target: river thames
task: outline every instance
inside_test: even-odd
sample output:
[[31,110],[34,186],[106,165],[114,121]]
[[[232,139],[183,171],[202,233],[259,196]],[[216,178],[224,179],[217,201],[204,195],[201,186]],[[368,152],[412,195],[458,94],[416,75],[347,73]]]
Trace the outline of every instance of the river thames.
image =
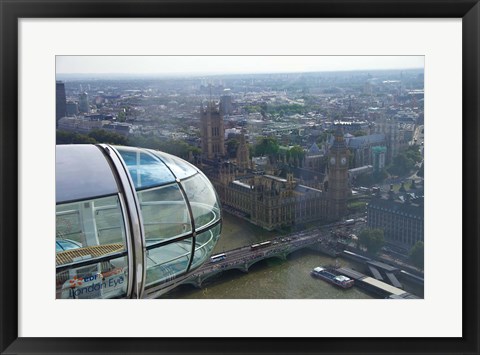
[[[356,287],[345,290],[311,276],[310,272],[315,266],[338,265],[361,270],[361,265],[341,258],[333,258],[312,250],[304,249],[290,254],[285,261],[275,258],[267,259],[254,264],[247,274],[237,270],[229,270],[204,282],[202,290],[189,285],[182,285],[170,292],[162,296],[162,298],[203,299],[369,299],[374,298]],[[214,254],[259,242],[272,239],[277,233],[266,231],[238,217],[225,213],[221,237],[214,250]]]

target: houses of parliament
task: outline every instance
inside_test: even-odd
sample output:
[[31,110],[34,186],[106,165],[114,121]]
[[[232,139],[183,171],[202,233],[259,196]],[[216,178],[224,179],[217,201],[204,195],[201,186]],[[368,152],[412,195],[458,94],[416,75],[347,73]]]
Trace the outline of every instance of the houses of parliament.
[[328,154],[327,172],[314,172],[323,178],[314,184],[304,184],[290,172],[284,172],[284,177],[280,177],[278,167],[274,164],[269,164],[267,168],[261,171],[252,167],[244,134],[241,135],[235,159],[226,159],[225,141],[223,115],[221,111],[212,101],[202,109],[201,119],[202,158],[198,163],[203,171],[209,178],[214,186],[225,209],[267,230],[281,229],[314,222],[327,222],[337,220],[346,214],[347,208],[347,198],[350,192],[348,180],[348,165],[349,153],[340,127],[337,131],[334,140]]

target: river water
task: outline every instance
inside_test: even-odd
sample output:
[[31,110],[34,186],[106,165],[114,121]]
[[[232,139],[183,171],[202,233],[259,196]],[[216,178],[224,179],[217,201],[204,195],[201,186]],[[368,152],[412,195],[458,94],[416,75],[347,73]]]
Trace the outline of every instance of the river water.
[[[345,298],[358,299],[374,298],[355,287],[345,290],[311,276],[310,271],[315,267],[335,264],[361,270],[361,265],[340,258],[336,259],[308,249],[304,249],[290,254],[285,261],[274,258],[264,260],[253,265],[247,274],[237,270],[230,270],[205,281],[201,290],[189,285],[182,285],[161,297],[163,298],[206,299],[340,299]],[[272,232],[268,232],[237,217],[225,213],[221,237],[215,248],[214,253],[218,253],[254,243],[271,239],[279,234]]]

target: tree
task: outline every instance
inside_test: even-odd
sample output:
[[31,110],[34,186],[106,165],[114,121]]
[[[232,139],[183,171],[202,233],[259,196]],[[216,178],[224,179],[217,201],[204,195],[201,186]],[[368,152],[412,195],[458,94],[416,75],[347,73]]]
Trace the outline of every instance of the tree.
[[120,122],[125,122],[126,120],[126,109],[122,109],[119,113],[118,111],[117,117],[117,121]]
[[232,138],[228,140],[226,146],[227,153],[230,159],[231,158],[235,158],[237,153],[237,150],[239,145],[239,141],[235,138]]
[[260,112],[261,111],[261,107],[257,105],[245,105],[244,108],[245,112],[251,114],[249,113],[253,113]]
[[417,176],[424,177],[424,162],[422,162],[422,163],[419,170],[418,169]]
[[370,254],[374,255],[378,253],[385,244],[384,235],[384,231],[381,229],[364,229],[360,234],[358,238],[359,243],[365,247]]
[[388,177],[388,173],[384,170],[386,169],[383,169],[377,172],[374,172],[372,175],[374,183],[381,183]]
[[400,176],[406,175],[411,171],[412,171],[415,166],[415,161],[407,156],[406,154],[402,153],[394,157],[392,165],[388,168],[388,171],[392,174]]
[[353,132],[353,136],[358,137],[367,135],[367,132],[360,130]]
[[392,164],[387,169],[391,174],[401,176],[407,175],[415,169],[417,163],[420,163],[423,159],[418,145],[412,145],[396,156],[393,160]]
[[305,154],[304,150],[299,146],[298,145],[294,145],[289,151],[290,158],[293,160],[294,166],[298,167],[299,166],[300,166],[302,161],[303,161]]
[[415,145],[410,146],[406,149],[404,154],[405,154],[406,157],[412,160],[416,163],[418,163],[422,161],[422,156],[418,145],[415,144]]
[[413,247],[411,249],[409,255],[409,259],[412,263],[414,265],[419,268],[423,270],[424,266],[424,243],[421,241],[417,241]]
[[183,141],[177,140],[168,140],[161,143],[158,150],[180,157],[184,159],[188,159],[189,153],[192,152],[193,154],[198,153],[198,150],[194,147]]
[[269,157],[271,162],[274,162],[278,153],[279,149],[279,145],[276,139],[272,137],[264,137],[255,147],[255,155],[258,156],[267,156]]
[[86,135],[74,132],[70,132],[58,130],[56,132],[56,144],[96,144],[97,142],[95,139]]
[[97,142],[102,143],[121,145],[127,145],[128,141],[128,140],[125,136],[112,132],[107,131],[102,129],[96,129],[89,132],[88,136],[96,140]]

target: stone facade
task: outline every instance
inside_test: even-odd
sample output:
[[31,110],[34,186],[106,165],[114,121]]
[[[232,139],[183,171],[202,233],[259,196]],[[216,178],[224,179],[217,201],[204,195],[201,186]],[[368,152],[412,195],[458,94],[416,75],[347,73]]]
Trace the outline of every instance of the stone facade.
[[223,117],[219,109],[213,102],[209,102],[207,107],[203,108],[201,115],[202,153],[206,159],[213,159],[225,156],[225,152],[224,135],[225,133]]
[[[302,185],[293,179],[293,175],[289,174],[286,179],[267,174],[236,177],[235,174],[229,174],[224,167],[220,179],[211,179],[224,206],[231,209],[258,226],[270,230],[278,229],[297,224],[328,219],[328,203],[327,194],[322,191]],[[225,174],[231,178],[222,176]]]
[[347,199],[349,191],[348,166],[349,160],[349,152],[347,148],[342,129],[338,128],[335,135],[335,139],[329,151],[328,168],[328,189],[327,189],[329,204],[328,213],[329,219],[333,220],[341,218],[346,213],[347,205]]
[[424,241],[424,219],[423,194],[420,190],[415,192],[402,195],[402,200],[395,198],[392,193],[389,199],[383,198],[375,198],[371,200],[367,207],[367,212],[368,220],[367,224],[369,228],[379,228],[384,230],[384,236],[386,241],[409,250],[417,241]]
[[[294,178],[293,173],[287,173],[285,179],[276,175],[274,166],[268,166],[267,171],[260,171],[252,169],[248,163],[248,151],[244,138],[241,138],[237,153],[236,162],[228,161],[221,159],[202,159],[202,169],[214,186],[225,209],[267,230],[272,230],[319,221],[330,221],[340,219],[347,211],[347,197],[349,192],[348,179],[348,151],[343,140],[343,135],[341,131],[329,154],[339,164],[332,164],[327,175],[328,183],[320,184],[319,188],[303,185],[299,180]],[[210,131],[203,127],[202,132]],[[208,125],[208,120],[204,120],[204,124]],[[330,184],[330,189],[324,188]]]

